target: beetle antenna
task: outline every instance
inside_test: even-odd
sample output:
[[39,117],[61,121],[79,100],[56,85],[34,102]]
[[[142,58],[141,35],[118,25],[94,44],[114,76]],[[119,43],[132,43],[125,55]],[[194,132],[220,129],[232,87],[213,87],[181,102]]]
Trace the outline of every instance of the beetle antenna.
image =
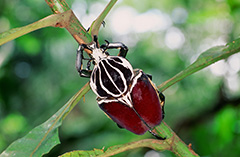
[[109,41],[107,40],[104,41],[108,44],[105,44],[108,46],[109,45]]
[[106,26],[106,22],[104,21],[103,20],[101,24],[103,25],[104,28]]

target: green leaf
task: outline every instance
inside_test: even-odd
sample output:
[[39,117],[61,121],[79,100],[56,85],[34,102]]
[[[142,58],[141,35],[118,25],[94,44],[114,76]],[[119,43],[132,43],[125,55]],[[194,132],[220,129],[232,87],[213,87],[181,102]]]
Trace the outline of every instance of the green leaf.
[[85,151],[80,151],[82,150],[78,151],[74,151],[63,154],[61,157],[79,157],[88,156],[92,157],[97,156],[104,154],[104,151],[100,149],[93,149],[95,150]]
[[85,151],[81,150],[68,152],[62,155],[61,157],[71,157],[90,156],[95,156],[104,157],[111,156],[130,150],[138,148],[145,147],[153,149],[157,151],[162,151],[167,150],[171,151],[177,156],[183,156],[194,157],[194,156],[198,157],[198,154],[197,154],[180,139],[171,129],[167,124],[163,121],[154,131],[161,134],[166,135],[164,136],[168,138],[164,140],[152,139],[146,139],[128,143],[124,144],[116,145],[110,147],[105,150],[103,149],[95,149],[87,151]]
[[86,84],[83,88],[70,99],[62,108],[49,119],[45,122],[32,130],[25,136],[23,138],[19,139],[14,142],[0,155],[1,157],[14,156],[21,157],[34,156],[38,157],[49,152],[54,146],[60,143],[58,135],[58,129],[61,125],[63,120],[78,102],[82,97],[85,94],[90,90],[90,88],[89,84]]
[[65,0],[45,0],[46,2],[49,6],[55,15],[56,14],[68,12],[71,12],[71,15],[67,22],[63,22],[65,23],[65,27],[69,32],[75,39],[79,44],[83,44],[83,43],[87,44],[91,42],[92,42],[92,37],[88,32],[83,26],[77,18],[69,7]]
[[240,51],[240,39],[236,39],[236,40],[223,46],[217,46],[209,49],[201,54],[194,63],[193,63],[185,69],[177,74],[175,76],[159,85],[158,88],[160,91],[164,91],[165,90],[174,84],[188,76],[210,65],[222,59],[225,59],[234,54]]

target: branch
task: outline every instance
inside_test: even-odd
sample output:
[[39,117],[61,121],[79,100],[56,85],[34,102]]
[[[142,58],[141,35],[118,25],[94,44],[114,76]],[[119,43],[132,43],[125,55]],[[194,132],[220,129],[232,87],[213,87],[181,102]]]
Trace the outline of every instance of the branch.
[[12,40],[24,35],[30,32],[37,30],[41,28],[52,26],[53,27],[66,27],[66,26],[68,22],[72,12],[70,11],[66,11],[68,12],[60,13],[62,14],[51,15],[44,18],[38,21],[33,23],[26,26],[15,28],[7,31],[0,34],[0,45],[1,45]]
[[[94,35],[98,35],[99,30],[102,23],[104,19],[107,15],[111,9],[117,1],[118,0],[111,0],[104,10],[92,24],[88,33],[86,30],[73,13],[70,16],[68,25],[65,27],[69,32],[75,39],[79,44],[83,44],[83,43],[87,44],[91,43]],[[45,0],[53,12],[54,14],[58,14],[63,13],[67,11],[71,10],[67,3],[66,4],[65,0]]]
[[37,156],[41,156],[47,153],[55,146],[60,143],[58,132],[58,128],[61,126],[62,122],[64,119],[76,105],[80,100],[90,89],[89,83],[88,83],[82,87],[82,89],[77,92],[67,103],[46,121],[33,129],[26,135],[23,137],[15,141],[4,151],[0,155],[1,157],[10,156],[21,156],[26,157]]
[[74,151],[66,153],[60,156],[60,157],[79,156],[91,156],[106,157],[115,155],[125,151],[134,149],[143,147],[147,147],[152,149],[160,151],[161,150],[168,150],[169,148],[170,147],[163,142],[164,141],[153,139],[146,139],[142,140],[129,143],[118,145],[112,146],[105,150],[103,149],[96,149],[89,151]]
[[100,15],[98,16],[96,20],[93,21],[89,30],[90,34],[92,34],[92,36],[97,35],[98,35],[98,34],[100,27],[104,20],[107,15],[111,9],[117,1],[118,0],[111,0]]
[[194,152],[191,147],[191,144],[190,144],[187,146],[172,130],[167,124],[163,121],[159,126],[155,127],[156,128],[152,131],[156,131],[158,135],[164,135],[166,138],[167,139],[163,141],[169,145],[169,149],[168,150],[172,151],[175,155],[180,157],[183,156],[188,156],[186,157],[195,156],[200,156]]
[[79,21],[72,11],[69,7],[65,0],[45,0],[46,2],[49,6],[53,12],[54,14],[58,14],[71,10],[72,13],[69,19],[69,21],[68,26],[67,24],[65,28],[69,31],[69,32],[75,39],[79,44],[87,43],[86,44],[93,42],[92,41],[92,36],[90,35]]
[[189,66],[187,68],[180,72],[170,79],[164,82],[160,85],[157,87],[160,91],[164,91],[165,90],[174,84],[188,76],[210,65],[222,59],[225,59],[234,54],[240,51],[240,38],[239,38],[234,41],[225,45],[226,46],[218,46],[211,48],[204,52],[198,57],[196,61]]
[[146,139],[128,143],[124,144],[117,145],[107,148],[106,150],[102,149],[96,149],[88,151],[85,151],[81,150],[69,152],[62,155],[61,157],[78,156],[93,156],[106,157],[115,155],[120,153],[123,152],[134,149],[139,148],[145,147],[153,149],[157,151],[162,151],[167,150],[172,151],[175,155],[180,157],[183,156],[191,157],[198,156],[191,148],[191,143],[188,147],[169,127],[165,122],[162,122],[160,126],[161,130],[165,130],[168,136],[166,140]]

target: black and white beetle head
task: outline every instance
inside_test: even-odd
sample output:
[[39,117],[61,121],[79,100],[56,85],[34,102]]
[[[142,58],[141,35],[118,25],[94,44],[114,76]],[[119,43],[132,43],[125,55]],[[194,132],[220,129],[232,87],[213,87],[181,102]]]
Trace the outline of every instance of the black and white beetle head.
[[94,43],[88,46],[88,48],[93,52],[90,54],[92,59],[94,60],[96,66],[99,62],[101,61],[99,60],[101,60],[108,57],[108,53],[105,51],[108,49],[100,48],[99,48],[97,44],[99,43],[94,42]]

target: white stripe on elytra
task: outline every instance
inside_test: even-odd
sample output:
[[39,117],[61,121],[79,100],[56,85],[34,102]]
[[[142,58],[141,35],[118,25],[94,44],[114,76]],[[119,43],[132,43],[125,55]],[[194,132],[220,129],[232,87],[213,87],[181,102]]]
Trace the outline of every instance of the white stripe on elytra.
[[[119,101],[125,104],[129,104],[128,106],[132,107],[132,102],[130,94],[134,86],[131,87],[130,92],[126,93],[128,94],[123,96],[123,93],[128,89],[123,89],[125,90],[122,92],[120,90],[117,86],[113,81],[111,77],[109,77],[110,75],[106,70],[106,67],[102,64],[103,66],[105,71],[106,71],[107,75],[108,76],[113,84],[119,92],[120,94],[118,95],[114,94],[105,88],[102,82],[101,77],[99,77],[100,85],[106,93],[111,95],[116,98],[117,97],[118,97],[120,98],[109,100],[111,99],[104,99],[104,97],[102,97],[97,93],[96,80],[97,78],[96,73],[97,67],[93,69],[93,72],[91,73],[96,74],[92,77],[94,77],[94,83],[91,78],[90,82],[90,85],[95,94],[102,98],[102,99],[97,102],[99,103],[106,102],[104,103],[111,102],[115,102]],[[131,72],[132,74],[130,80],[134,77],[133,84],[131,85],[135,85],[137,83],[137,79],[142,75],[140,74],[137,75],[139,76],[134,76],[133,74],[133,70],[131,65],[127,60],[123,58],[118,58],[123,62],[118,62],[113,59],[111,59],[115,57],[108,56],[110,57],[107,59],[110,59],[116,63],[117,64],[119,64],[126,68],[128,68]],[[118,69],[110,64],[106,59],[108,65],[109,65],[113,68],[120,74],[122,78],[124,78],[124,76],[122,72]],[[123,79],[124,82],[124,86],[127,88],[126,81],[127,80]],[[99,72],[99,76],[101,76],[101,70],[99,67],[101,66],[98,66]],[[122,96],[120,97],[118,96]]]
[[134,76],[131,88],[130,89],[126,94],[126,95],[123,96],[118,98],[112,99],[104,99],[98,100],[98,104],[106,103],[115,102],[119,102],[119,101],[128,106],[132,108],[133,106],[132,102],[131,95],[133,88],[137,83],[138,80],[143,74],[142,70],[139,70],[137,75],[135,76]]
[[[92,75],[90,79],[90,86],[92,90],[93,90],[96,95],[98,95],[96,91],[97,90],[96,83],[96,72],[97,68],[96,70],[95,66],[92,72]],[[92,78],[92,77],[94,77],[94,83]]]
[[[119,64],[126,68],[127,69],[129,69],[131,73],[131,78],[129,79],[132,79],[133,75],[133,70],[131,65],[127,60],[123,58],[118,58],[124,63],[120,63],[114,60],[115,59],[112,59],[116,57],[108,57],[110,58],[106,59],[106,63],[111,67],[117,71],[120,75],[121,78],[123,78],[122,81],[123,79],[124,88],[123,92],[118,92],[122,94],[119,95],[121,95],[126,92],[127,88],[128,90],[127,82],[122,71],[115,67],[111,64],[110,64],[108,60],[110,60],[110,59],[117,64]],[[115,86],[115,81],[114,83],[112,79],[110,79],[116,88],[118,86],[116,84]],[[105,66],[104,68],[107,73]],[[118,91],[120,91],[120,89],[119,88],[116,89],[119,89]],[[107,76],[110,76],[110,74],[108,73],[109,75]],[[112,94],[114,95],[113,92]]]
[[132,74],[130,79],[134,78],[133,77],[133,69],[130,63],[125,59],[121,59],[123,62],[122,63],[118,62],[113,59],[111,60],[113,61],[117,64],[119,64],[126,68],[130,70]]
[[[102,62],[99,62],[99,65],[101,63],[103,67],[105,72],[110,80],[114,86],[118,91],[120,94],[114,94],[112,93],[106,88],[105,87],[103,84],[101,77],[100,78],[99,76],[100,82],[101,87],[106,91],[106,92],[114,97],[115,97],[119,96],[123,94],[124,93],[120,91],[120,90],[114,82],[111,76],[108,72],[106,68]],[[101,74],[99,75],[101,76]]]
[[[115,57],[111,57],[108,59],[110,59],[116,63],[121,65],[125,67],[130,69],[131,73],[133,73],[133,69],[131,65],[125,58],[121,58],[119,57],[120,60],[124,62],[120,63],[120,62],[114,60]],[[133,78],[133,75],[132,76]]]
[[133,81],[131,87],[129,91],[131,93],[133,89],[133,88],[137,83],[138,79],[143,75],[143,71],[141,69],[137,70],[139,71],[137,75],[135,77],[134,75]]
[[127,107],[128,105],[131,109],[133,106],[131,97],[131,93],[129,92],[127,92],[126,95],[122,96],[118,98],[112,99],[106,99],[108,98],[104,99],[101,99],[97,101],[100,106],[102,103],[120,102],[126,105]]
[[[118,97],[122,95],[121,94],[124,92],[119,92],[120,94],[118,95],[114,94],[105,88],[102,82],[102,80],[100,76],[101,76],[101,71],[100,66],[95,66],[95,67],[92,72],[93,75],[94,73],[94,83],[92,78],[90,81],[90,85],[95,94],[102,98],[104,98],[98,94],[97,89],[96,83],[97,79],[97,75],[96,72],[98,68],[99,71],[99,81],[100,85],[106,93],[114,97]],[[107,73],[108,77],[111,75]],[[102,63],[103,67],[104,67],[104,66]],[[110,81],[113,82],[113,81],[114,80]],[[115,86],[116,88],[116,85]]]
[[[122,63],[118,62],[113,59],[115,57],[111,57],[108,59],[110,59],[117,64],[119,64],[126,68],[127,70],[128,68],[131,72],[131,76],[130,81],[134,76],[134,74],[133,69],[130,63],[124,58],[120,58],[120,60],[124,61]],[[121,71],[119,72],[123,75],[121,75],[124,79],[124,76],[122,72],[120,72],[122,71],[113,66],[109,63],[110,66],[119,71]],[[126,82],[125,78],[124,80],[123,78],[124,82]]]
[[[106,61],[110,67],[111,67],[117,71],[120,75],[121,78],[123,78],[122,81],[123,79],[124,88],[123,92],[120,93],[124,93],[127,89],[127,82],[125,78],[123,73],[117,68],[111,65],[108,61],[107,59]],[[115,85],[115,82],[114,83]]]
[[127,92],[126,95],[125,95],[122,97],[118,98],[119,101],[132,108],[133,106],[132,100],[131,97],[131,93],[129,92]]

